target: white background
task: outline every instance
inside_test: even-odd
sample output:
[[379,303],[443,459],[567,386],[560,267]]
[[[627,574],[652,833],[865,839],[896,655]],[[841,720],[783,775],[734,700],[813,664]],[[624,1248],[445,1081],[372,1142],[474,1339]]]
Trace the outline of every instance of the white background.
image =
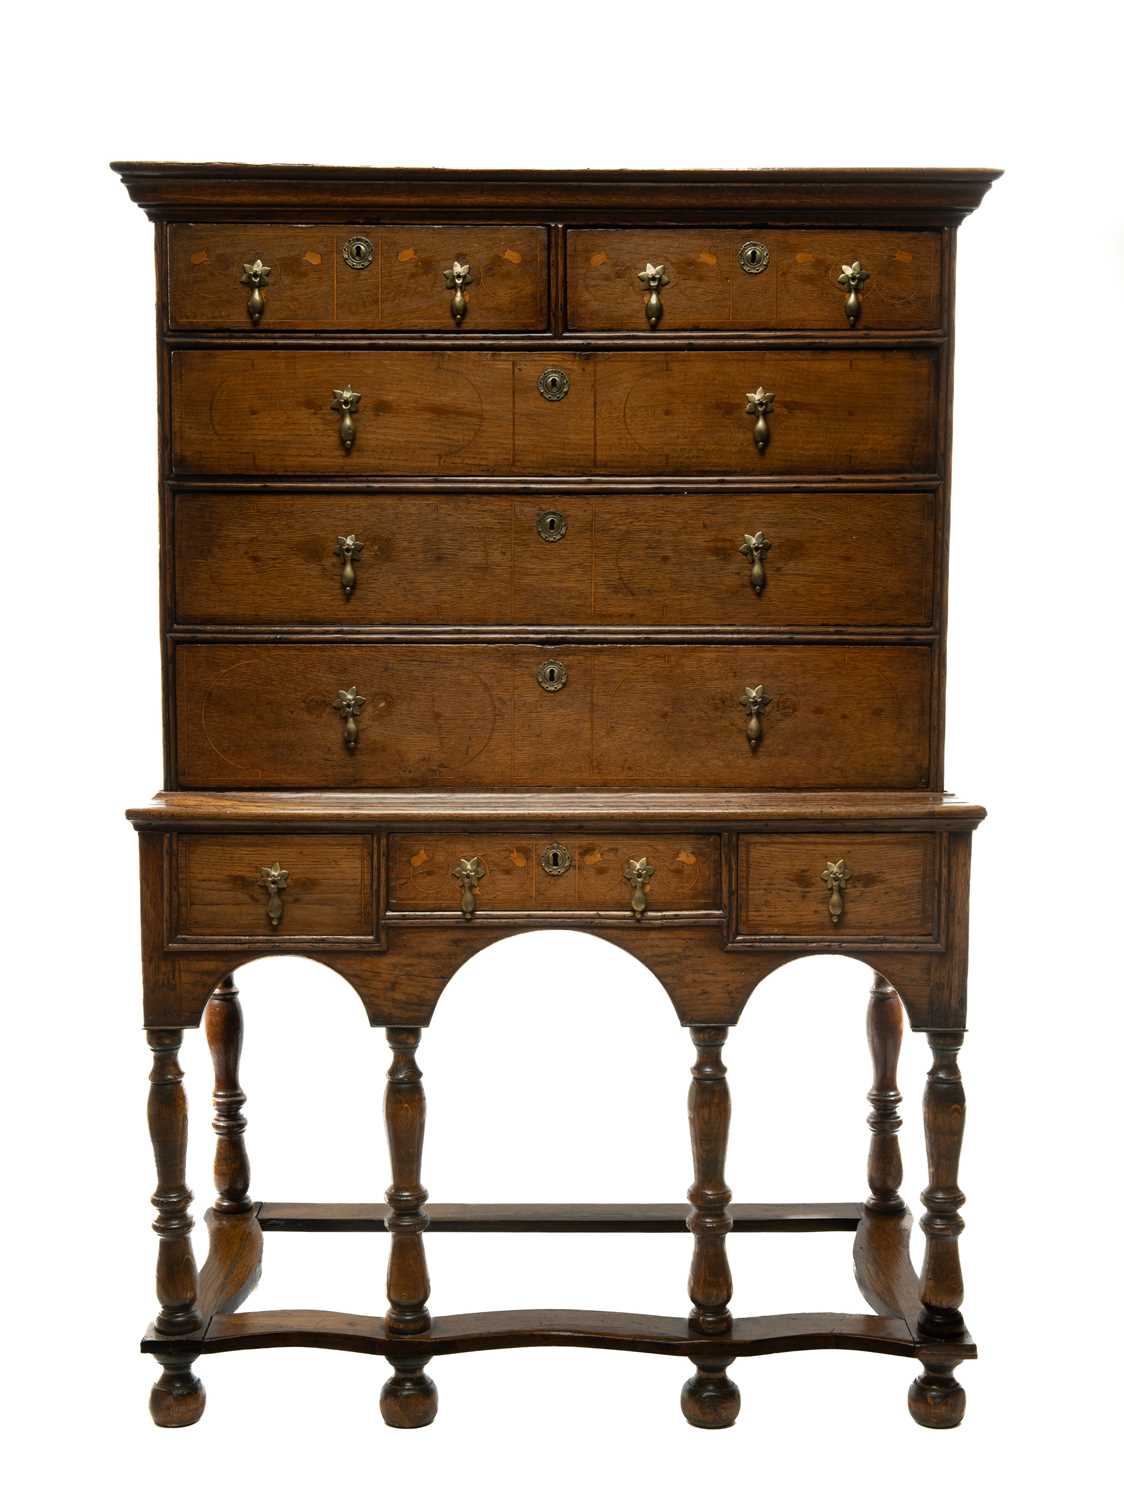
[[[613,4],[446,6],[231,4],[27,7],[8,19],[4,344],[5,878],[5,1418],[12,1493],[182,1496],[219,1485],[279,1494],[680,1495],[691,1489],[856,1496],[884,1480],[926,1496],[999,1485],[1025,1495],[1102,1492],[1120,1374],[1100,1346],[1119,1305],[1119,972],[1112,948],[1124,911],[1118,803],[1122,229],[1118,49],[1101,6]],[[134,1349],[154,1307],[134,839],[121,813],[158,786],[159,753],[152,230],[107,169],[110,157],[504,167],[986,165],[1008,170],[960,234],[947,783],[992,809],[975,842],[971,1032],[962,1057],[971,1117],[964,1152],[966,1313],[983,1358],[961,1369],[969,1415],[954,1434],[915,1428],[904,1405],[915,1363],[835,1351],[739,1362],[742,1416],[730,1432],[694,1432],[678,1414],[684,1362],[622,1354],[555,1350],[478,1354],[434,1363],[442,1409],[428,1431],[385,1430],[376,1409],[385,1362],[312,1350],[242,1353],[201,1362],[209,1406],[199,1427],[158,1433],[145,1411],[154,1366]],[[420,1052],[431,1106],[424,1177],[434,1199],[678,1199],[691,1177],[684,1102],[691,1048],[659,986],[632,959],[590,937],[530,935],[481,955],[450,986]],[[728,1175],[738,1199],[862,1197],[866,1146],[865,969],[821,958],[784,969],[758,989],[727,1049],[735,1107]],[[386,1047],[340,979],[295,959],[245,972],[247,1094],[255,1197],[379,1199],[389,1177],[380,1110]],[[537,1304],[685,1312],[687,1238],[430,1237],[434,1312]],[[736,1312],[860,1307],[843,1235],[732,1238]],[[271,1236],[256,1305],[384,1309],[382,1238]],[[189,1032],[184,1049],[195,1130],[189,1164],[200,1215],[210,1193],[208,1072],[202,1035]],[[919,1112],[926,1049],[910,1035],[902,1059],[907,1190],[915,1203],[923,1172]]]

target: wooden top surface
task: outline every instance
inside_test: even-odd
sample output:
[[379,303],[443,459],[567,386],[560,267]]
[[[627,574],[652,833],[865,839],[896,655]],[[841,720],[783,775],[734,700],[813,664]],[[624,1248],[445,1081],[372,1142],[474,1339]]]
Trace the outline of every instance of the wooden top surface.
[[164,792],[126,815],[136,827],[245,828],[263,824],[329,827],[396,826],[550,826],[564,820],[584,828],[626,822],[633,827],[697,828],[710,825],[742,828],[748,831],[817,829],[833,823],[889,830],[938,826],[949,831],[974,828],[986,815],[983,808],[943,793],[661,793],[657,792],[507,793],[503,792],[231,793]]
[[343,220],[365,214],[540,215],[549,210],[577,217],[624,214],[636,219],[656,218],[671,208],[678,217],[732,213],[759,221],[952,225],[974,209],[1001,172],[990,168],[820,168],[737,170],[513,170],[118,161],[110,165],[120,174],[131,196],[152,218],[256,218],[292,211]]

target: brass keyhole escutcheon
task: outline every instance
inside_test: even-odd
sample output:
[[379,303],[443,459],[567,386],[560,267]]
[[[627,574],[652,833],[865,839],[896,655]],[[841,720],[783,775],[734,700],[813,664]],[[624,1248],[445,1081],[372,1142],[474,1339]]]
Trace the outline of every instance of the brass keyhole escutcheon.
[[552,693],[557,692],[564,688],[568,680],[568,671],[564,664],[555,660],[550,660],[542,664],[537,671],[537,681],[544,691]]
[[538,518],[536,523],[539,536],[544,542],[551,543],[557,542],[563,539],[567,531],[567,521],[565,516],[562,512],[552,510],[541,513]]
[[570,379],[564,371],[556,367],[549,367],[543,371],[538,380],[538,390],[545,400],[552,402],[563,400],[570,390]]
[[571,853],[566,846],[560,843],[552,843],[544,848],[540,856],[540,865],[547,875],[553,877],[559,877],[565,874],[571,867],[573,862]]
[[764,243],[753,240],[748,240],[742,244],[738,252],[739,263],[744,273],[748,275],[757,275],[765,270],[769,262],[769,250]]
[[343,257],[348,265],[354,269],[361,270],[367,269],[373,262],[373,244],[366,236],[353,236],[345,241],[342,249]]

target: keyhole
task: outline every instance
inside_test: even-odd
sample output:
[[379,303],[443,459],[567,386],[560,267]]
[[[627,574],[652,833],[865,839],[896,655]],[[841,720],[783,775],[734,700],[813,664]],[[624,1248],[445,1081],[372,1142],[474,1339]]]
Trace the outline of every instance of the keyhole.
[[556,669],[552,666],[547,669],[547,677],[549,682],[553,684],[556,680]]
[[557,869],[560,862],[558,853],[556,850],[552,850],[550,856],[552,868]]

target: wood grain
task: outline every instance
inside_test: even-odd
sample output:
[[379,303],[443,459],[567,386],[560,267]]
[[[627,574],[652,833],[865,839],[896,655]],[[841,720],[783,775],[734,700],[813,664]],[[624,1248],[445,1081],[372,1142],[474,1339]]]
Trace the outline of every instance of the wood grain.
[[[722,625],[746,627],[880,626],[925,627],[933,624],[936,500],[930,492],[703,495],[625,497],[440,495],[181,492],[175,499],[176,620],[184,624],[299,625],[455,624]],[[750,584],[750,562],[738,551],[747,534],[767,535],[766,585],[759,596]],[[362,542],[352,597],[343,594],[337,538],[352,533]],[[553,510],[564,516],[566,532],[558,542],[543,542],[538,519]]]
[[[431,787],[868,788],[918,787],[928,778],[931,652],[925,647],[634,647],[542,649],[511,646],[180,645],[176,653],[179,780],[191,788]],[[366,698],[356,750],[348,754],[333,703],[338,689],[354,684]],[[764,740],[755,754],[747,745],[743,690],[763,682],[774,700],[766,712]],[[536,679],[539,667],[556,657],[570,675],[564,690],[545,694]]]

